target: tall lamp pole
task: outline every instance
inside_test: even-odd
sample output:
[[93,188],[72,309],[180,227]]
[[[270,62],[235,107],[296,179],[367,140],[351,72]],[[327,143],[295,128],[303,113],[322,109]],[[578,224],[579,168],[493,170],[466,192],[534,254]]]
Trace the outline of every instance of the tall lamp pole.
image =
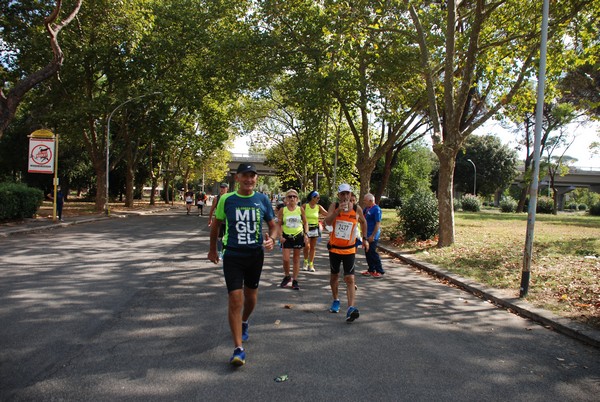
[[476,166],[474,162],[470,159],[467,159],[467,161],[471,163],[473,165],[474,171],[474,188],[473,195],[476,196]]
[[520,291],[519,297],[522,298],[526,297],[528,293],[532,258],[534,231],[536,215],[538,184],[539,178],[541,140],[546,74],[547,42],[548,35],[549,5],[549,0],[543,0],[539,67],[538,72],[536,115],[534,134],[534,155],[532,181],[530,188],[530,200],[528,206],[528,213],[527,228],[524,252]]
[[161,94],[161,92],[155,92],[146,94],[134,97],[127,100],[123,102],[113,109],[108,118],[107,124],[106,147],[106,183],[105,206],[104,210],[106,215],[109,215],[109,173],[110,167],[109,160],[110,153],[109,149],[110,141],[110,124],[113,114],[120,108],[124,105],[134,100],[153,95]]

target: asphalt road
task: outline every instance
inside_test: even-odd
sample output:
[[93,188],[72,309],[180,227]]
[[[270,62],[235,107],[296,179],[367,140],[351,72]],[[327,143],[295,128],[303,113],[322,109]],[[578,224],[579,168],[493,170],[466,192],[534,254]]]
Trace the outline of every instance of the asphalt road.
[[[388,274],[380,280],[358,276],[357,304],[362,316],[352,324],[345,323],[344,314],[329,314],[330,297],[325,242],[319,244],[316,273],[301,273],[300,292],[277,287],[282,277],[281,253],[275,251],[267,257],[259,294],[259,305],[251,320],[247,364],[236,370],[227,364],[233,348],[226,318],[227,297],[220,268],[206,260],[208,245],[207,217],[187,216],[180,210],[155,215],[112,219],[72,226],[50,232],[16,235],[0,240],[0,401],[221,401],[235,399],[289,401],[598,401],[600,397],[600,351],[512,314],[460,290],[445,285],[390,258],[384,260]],[[274,377],[286,374],[290,380],[276,383]],[[362,255],[359,270],[366,268]],[[346,307],[343,291],[342,310]]]

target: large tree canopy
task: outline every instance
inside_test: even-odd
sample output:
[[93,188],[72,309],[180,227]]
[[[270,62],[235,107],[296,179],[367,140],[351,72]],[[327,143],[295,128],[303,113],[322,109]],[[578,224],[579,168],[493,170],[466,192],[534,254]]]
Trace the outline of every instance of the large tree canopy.
[[[281,93],[298,107],[332,123],[332,109],[339,109],[353,141],[356,155],[356,170],[360,187],[360,197],[369,190],[371,175],[377,164],[391,149],[406,147],[424,135],[424,130],[418,130],[425,124],[426,118],[423,114],[424,95],[422,82],[413,73],[418,64],[418,54],[401,29],[406,25],[406,14],[398,11],[398,2],[374,3],[370,1],[345,2],[279,1],[263,1],[263,11],[267,29],[276,40],[288,90]],[[327,130],[328,124],[322,124],[319,129]]]
[[[252,135],[276,133],[280,141],[269,138],[254,142],[273,145],[269,156],[295,177],[300,187],[307,187],[323,173],[329,190],[341,178],[359,184],[361,194],[370,190],[382,195],[394,169],[408,159],[404,151],[429,134],[440,166],[438,190],[440,217],[439,247],[454,243],[453,191],[456,160],[471,134],[497,112],[510,113],[510,107],[533,86],[539,53],[541,6],[539,2],[508,0],[447,1],[401,0],[382,1],[242,0],[223,1],[187,0],[91,0],[84,2],[76,20],[63,28],[61,48],[67,58],[59,75],[34,88],[36,97],[29,97],[10,141],[38,126],[53,128],[68,138],[69,150],[86,154],[86,163],[73,168],[92,167],[98,207],[104,205],[106,139],[110,137],[110,177],[129,203],[134,185],[151,180],[154,187],[160,178],[167,188],[177,179],[183,187],[196,180],[208,155],[217,155],[240,130]],[[575,67],[585,72],[597,67],[597,37],[598,3],[591,0],[568,0],[552,3],[549,48],[554,59],[549,64],[549,77],[554,81]],[[51,12],[54,2],[4,2],[2,18],[2,79],[12,83],[44,67],[51,55],[39,21]],[[371,190],[373,172],[377,172],[377,186]],[[593,110],[594,99],[587,101],[588,110]],[[530,105],[523,101],[522,117]],[[76,0],[64,3],[75,6]]]
[[[502,191],[511,184],[517,173],[517,155],[516,151],[501,143],[498,137],[491,135],[478,136],[474,135],[466,139],[464,147],[457,155],[455,175],[454,177],[455,189],[464,193],[472,193],[476,184],[476,193],[485,196],[493,196],[498,190]],[[472,179],[476,172],[476,180]],[[474,168],[469,160],[473,161]]]
[[[0,111],[0,139],[10,123],[14,118],[19,106],[28,92],[37,85],[55,75],[63,64],[64,55],[58,40],[58,34],[78,15],[82,0],[76,0],[72,6],[70,13],[61,19],[63,0],[55,0],[53,7],[49,4],[39,10],[24,2],[18,2],[3,0],[0,7],[2,14],[0,25],[0,32],[3,36],[0,40]],[[36,43],[31,40],[33,36],[38,38],[41,26],[43,26],[49,39],[49,46],[52,56],[46,65],[41,66],[42,59],[33,56],[28,51],[31,45]],[[29,26],[22,23],[29,20]]]
[[[515,0],[461,2],[453,0],[443,3],[433,3],[418,0],[412,1],[404,0],[414,27],[414,42],[419,44],[421,60],[421,73],[427,86],[428,111],[433,127],[433,149],[441,163],[437,194],[440,217],[440,225],[438,247],[448,246],[454,243],[453,182],[456,157],[464,142],[472,132],[497,113],[505,104],[509,103],[528,77],[534,76],[537,57],[540,46],[541,3]],[[565,37],[570,23],[581,9],[592,2],[585,0],[572,0],[553,4],[549,35],[556,51],[566,45]]]

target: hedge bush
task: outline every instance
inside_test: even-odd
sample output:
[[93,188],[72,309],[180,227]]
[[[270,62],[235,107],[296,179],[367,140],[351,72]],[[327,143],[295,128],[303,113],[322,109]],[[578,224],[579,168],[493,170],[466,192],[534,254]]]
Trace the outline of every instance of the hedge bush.
[[460,210],[462,207],[462,203],[460,199],[456,198],[454,198],[453,201],[453,209],[455,212]]
[[23,184],[9,183],[0,183],[0,220],[10,220],[28,218],[33,217],[36,213],[43,200],[44,195],[43,191],[35,188],[31,188]]
[[513,198],[509,196],[505,197],[503,197],[499,204],[500,210],[501,212],[508,213],[512,213],[516,211],[518,205],[517,201]]
[[580,211],[584,211],[587,210],[587,205],[582,203],[583,204],[579,204],[578,207],[578,208]]
[[470,194],[464,194],[461,201],[463,211],[474,212],[479,212],[481,209],[481,202],[478,197]]
[[538,213],[542,213],[551,214],[553,211],[554,206],[554,202],[552,198],[546,196],[542,196],[538,198],[536,212]]
[[398,208],[398,215],[400,218],[400,226],[405,240],[426,240],[432,238],[438,233],[439,225],[439,215],[437,199],[433,193],[427,190],[418,190],[405,202],[403,202],[402,207]]
[[598,202],[590,207],[589,210],[589,214],[592,215],[596,216],[600,216],[600,202]]

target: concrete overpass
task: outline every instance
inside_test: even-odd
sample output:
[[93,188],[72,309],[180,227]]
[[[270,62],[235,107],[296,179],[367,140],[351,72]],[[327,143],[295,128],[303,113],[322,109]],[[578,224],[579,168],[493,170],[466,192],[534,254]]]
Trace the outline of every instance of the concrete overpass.
[[[596,168],[589,168],[569,167],[569,173],[563,176],[556,175],[554,179],[555,188],[558,190],[558,209],[561,210],[564,208],[564,199],[566,194],[578,188],[587,188],[593,192],[600,193],[600,169]],[[522,187],[524,185],[523,180],[523,172],[524,168],[521,164],[519,167],[519,174],[513,183]],[[540,179],[539,188],[542,189],[550,185],[550,176],[546,176]]]
[[[559,196],[559,209],[563,209],[564,199],[564,195],[578,188],[587,188],[592,192],[600,193],[600,168],[590,168],[570,167],[569,173],[563,176],[555,176],[555,187],[557,188]],[[266,156],[261,153],[231,153],[231,159],[228,164],[229,168],[228,180],[231,187],[234,183],[234,178],[237,168],[240,163],[247,162],[253,163],[256,167],[260,176],[272,176],[276,174],[276,170],[265,164]],[[518,168],[520,173],[515,179],[513,183],[522,187],[523,185],[523,172],[524,168],[522,164]],[[541,179],[539,185],[540,190],[549,185],[551,179],[547,176]]]
[[[571,167],[569,173],[564,176],[555,176],[555,185],[557,188],[573,190],[578,187],[588,188],[594,192],[600,193],[600,168],[587,168]],[[229,168],[229,174],[234,175],[239,164],[245,162],[253,163],[257,168],[259,175],[275,175],[277,171],[265,164],[266,156],[261,153],[252,153],[248,154],[236,153],[231,153],[231,159],[228,164]],[[524,168],[521,164],[518,168],[520,174],[514,179],[514,184],[523,185],[523,174]],[[540,180],[540,187],[549,186],[549,177],[547,176]]]
[[228,163],[229,171],[229,175],[234,175],[240,163],[250,163],[254,164],[257,169],[259,175],[264,176],[272,176],[276,173],[275,169],[270,167],[265,164],[266,158],[265,154],[259,153],[244,154],[236,153],[231,153],[231,159]]
[[[562,186],[587,187],[591,191],[598,193],[600,193],[600,170],[594,171],[585,171],[577,169],[572,170],[565,176],[555,177],[555,185]],[[549,177],[542,179],[549,184]]]
[[234,177],[240,163],[253,163],[257,169],[257,173],[261,176],[274,176],[276,173],[275,169],[265,165],[266,157],[263,153],[252,153],[248,154],[244,153],[231,153],[231,158],[228,163],[228,174],[227,181],[231,189],[234,188],[235,182]]

